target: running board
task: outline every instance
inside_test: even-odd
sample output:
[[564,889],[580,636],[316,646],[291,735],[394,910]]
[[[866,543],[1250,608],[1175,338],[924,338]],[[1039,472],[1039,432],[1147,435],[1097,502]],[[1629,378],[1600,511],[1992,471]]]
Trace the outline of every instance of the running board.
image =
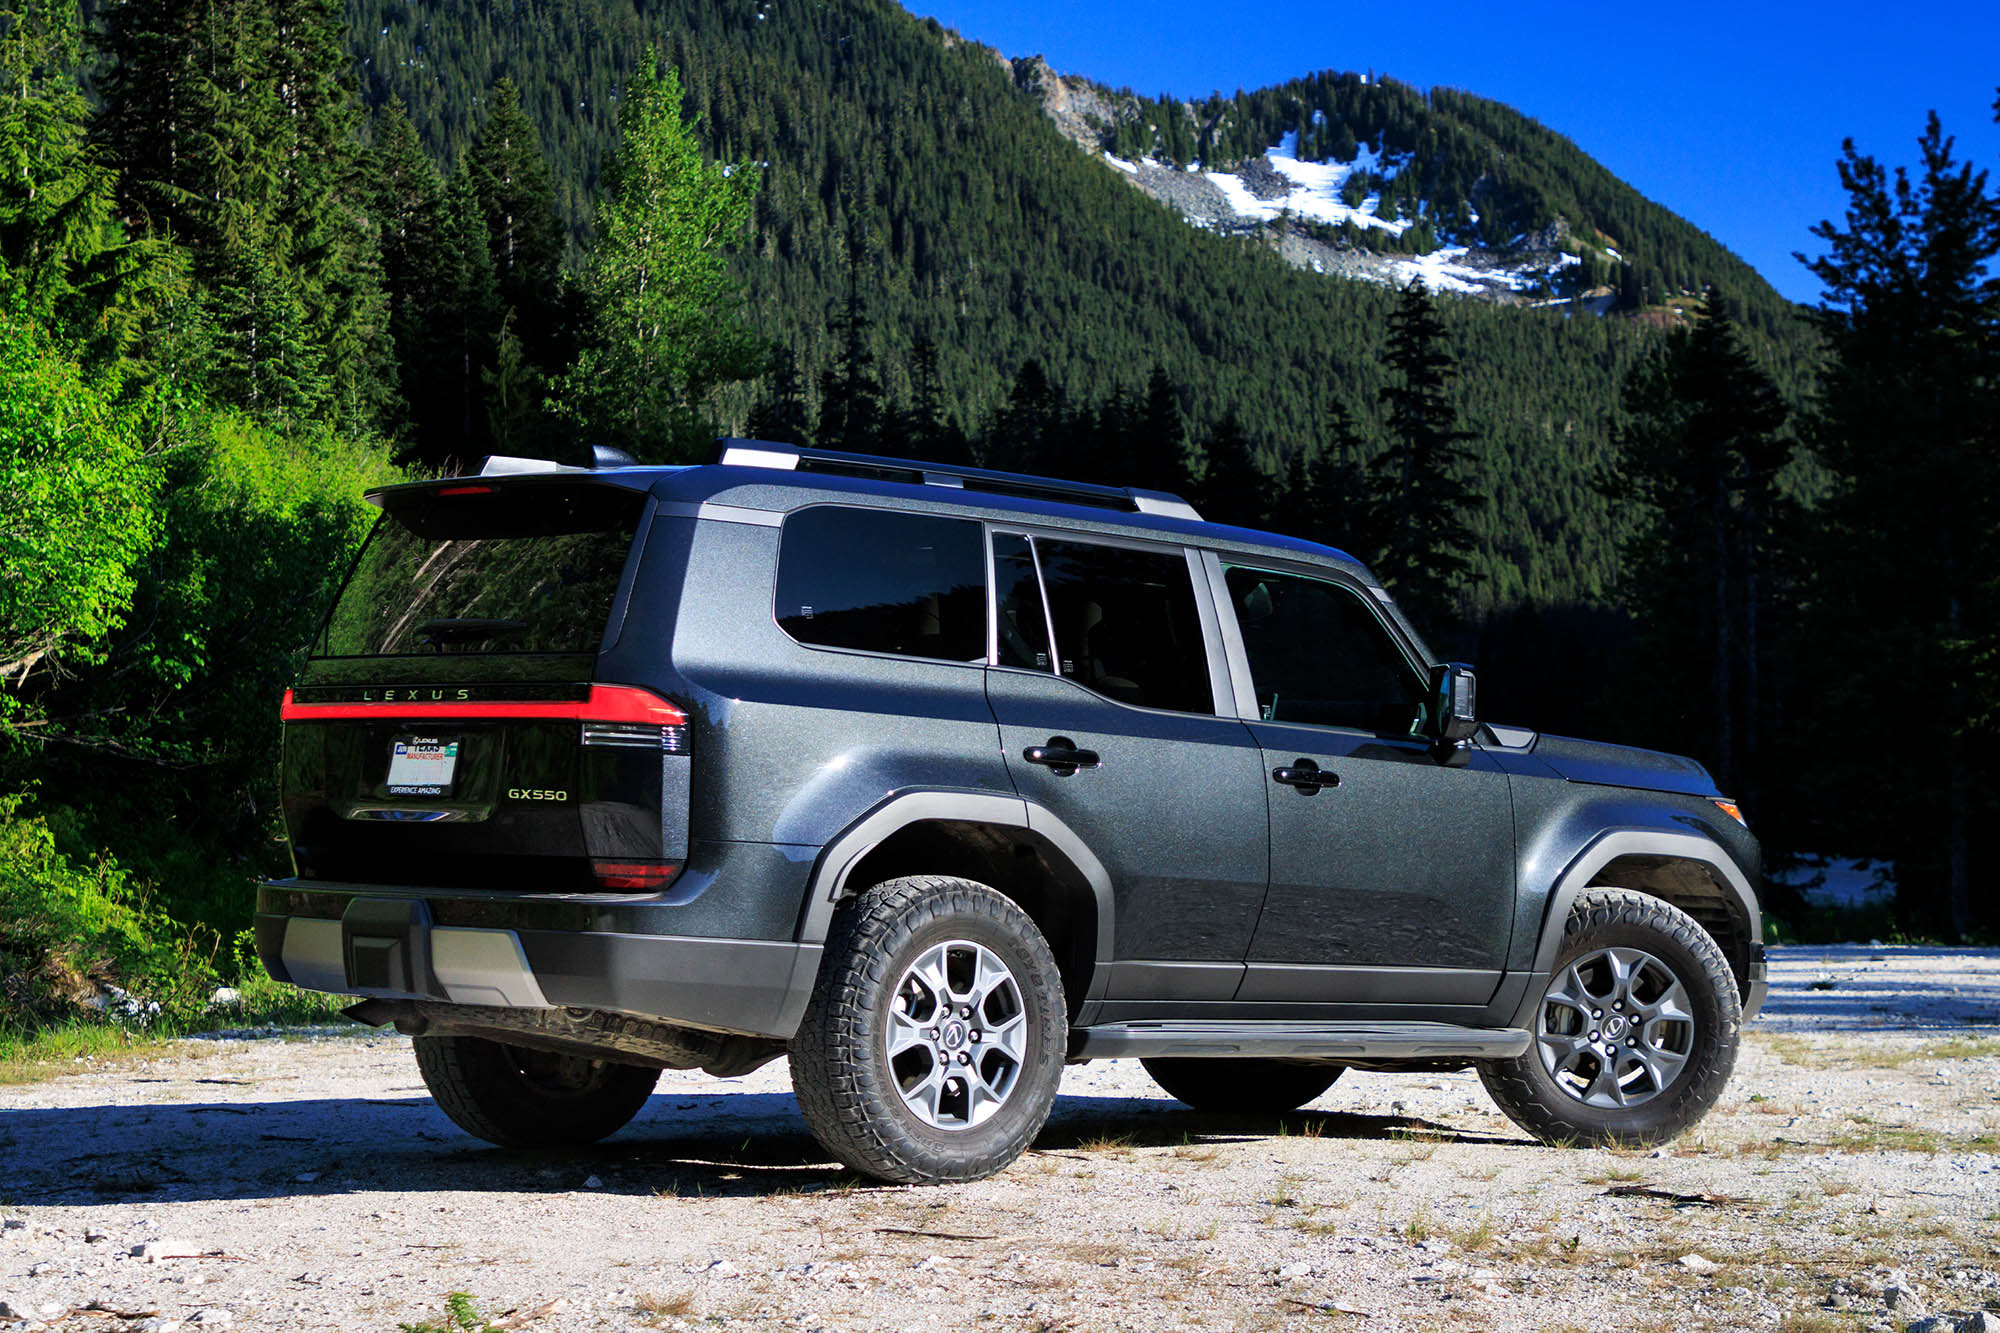
[[1072,1035],[1073,1058],[1094,1059],[1153,1057],[1265,1057],[1379,1061],[1512,1058],[1527,1052],[1531,1036],[1524,1029],[1484,1029],[1434,1022],[1377,1023],[1361,1022],[1337,1023],[1192,1021],[1109,1023],[1077,1029]]

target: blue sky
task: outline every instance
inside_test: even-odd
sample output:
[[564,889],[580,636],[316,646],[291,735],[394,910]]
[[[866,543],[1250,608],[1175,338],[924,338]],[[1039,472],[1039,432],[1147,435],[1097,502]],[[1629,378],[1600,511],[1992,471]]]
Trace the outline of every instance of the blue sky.
[[2000,174],[2000,134],[1991,111],[2000,75],[2000,10],[1992,1],[1909,5],[1740,1],[1597,7],[1352,5],[1110,0],[1024,4],[945,0],[906,0],[910,8],[1012,56],[1042,53],[1056,69],[1143,92],[1189,96],[1263,86],[1322,68],[1377,71],[1425,88],[1443,84],[1502,100],[1567,136],[1639,190],[1714,235],[1794,300],[1816,301],[1819,287],[1791,252],[1818,253],[1810,226],[1845,210],[1834,167],[1844,137],[1888,163],[1912,163],[1926,112],[1936,108],[1964,156]]

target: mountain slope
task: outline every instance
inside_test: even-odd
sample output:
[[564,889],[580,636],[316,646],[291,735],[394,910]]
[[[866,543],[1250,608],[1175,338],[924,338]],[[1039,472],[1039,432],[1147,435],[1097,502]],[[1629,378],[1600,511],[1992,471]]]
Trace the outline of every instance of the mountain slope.
[[[702,134],[718,156],[747,159],[764,172],[754,243],[741,258],[757,326],[796,356],[807,383],[835,354],[829,324],[845,292],[852,254],[877,368],[891,396],[910,396],[909,350],[920,339],[936,344],[946,399],[979,422],[1003,399],[1021,363],[1034,358],[1074,402],[1141,387],[1149,365],[1163,364],[1183,388],[1185,410],[1199,423],[1234,412],[1271,464],[1316,444],[1334,402],[1368,416],[1381,386],[1381,330],[1394,295],[1376,284],[1333,281],[1289,268],[1258,241],[1196,231],[1064,137],[1006,60],[880,0],[706,4],[685,0],[520,0],[494,7],[465,0],[347,0],[351,29],[369,100],[401,96],[433,152],[447,164],[470,137],[489,81],[510,74],[542,131],[578,223],[614,129],[616,88],[645,41],[656,41],[681,73]],[[1599,599],[1614,568],[1618,518],[1589,483],[1606,459],[1622,373],[1653,335],[1637,323],[1451,301],[1444,312],[1461,365],[1460,407],[1479,437],[1476,485],[1496,502],[1474,518],[1489,605]],[[1793,333],[1775,327],[1762,346],[1785,374],[1801,355]]]
[[[1750,324],[1772,331],[1789,317],[1785,304],[1750,267],[1693,225],[1650,202],[1567,139],[1503,104],[1456,89],[1419,90],[1391,79],[1330,70],[1258,90],[1196,102],[1146,98],[1052,71],[1038,56],[1012,62],[1017,83],[1035,91],[1064,134],[1148,193],[1178,206],[1198,224],[1233,231],[1262,230],[1295,265],[1325,256],[1348,258],[1342,269],[1354,275],[1406,281],[1414,268],[1439,273],[1444,288],[1510,299],[1601,294],[1622,310],[1697,295],[1713,282],[1731,290]],[[1469,258],[1455,275],[1439,264],[1371,261],[1390,256],[1433,255],[1450,248]]]

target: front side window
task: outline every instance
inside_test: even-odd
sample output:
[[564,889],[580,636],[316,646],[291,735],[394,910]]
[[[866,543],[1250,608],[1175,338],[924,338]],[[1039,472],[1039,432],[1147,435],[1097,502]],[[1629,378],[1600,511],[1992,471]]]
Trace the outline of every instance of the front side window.
[[1390,735],[1417,735],[1423,727],[1426,687],[1374,612],[1351,589],[1328,581],[1243,567],[1227,567],[1226,582],[1244,642],[1260,715],[1265,720],[1334,726]]
[[883,510],[822,506],[794,513],[784,523],[777,579],[775,616],[786,633],[802,644],[962,662],[984,662],[987,638],[984,536],[978,522]]
[[[1055,664],[1060,674],[1123,704],[1181,712],[1213,714],[1214,706],[1204,640],[1186,558],[1178,552],[1159,552],[1037,537],[1034,543],[1054,636]],[[1021,622],[1030,655],[1035,649],[1025,595]]]

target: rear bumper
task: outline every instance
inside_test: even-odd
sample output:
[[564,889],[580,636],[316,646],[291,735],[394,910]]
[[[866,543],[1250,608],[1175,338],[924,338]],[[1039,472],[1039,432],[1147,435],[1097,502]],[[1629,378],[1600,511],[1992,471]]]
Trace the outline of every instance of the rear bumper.
[[330,993],[524,1009],[573,1008],[625,1013],[708,1031],[788,1040],[796,1032],[817,973],[822,948],[790,941],[702,937],[587,928],[623,922],[625,911],[608,920],[588,902],[491,896],[458,898],[412,889],[286,881],[260,886],[256,930],[259,956],[274,979]]

